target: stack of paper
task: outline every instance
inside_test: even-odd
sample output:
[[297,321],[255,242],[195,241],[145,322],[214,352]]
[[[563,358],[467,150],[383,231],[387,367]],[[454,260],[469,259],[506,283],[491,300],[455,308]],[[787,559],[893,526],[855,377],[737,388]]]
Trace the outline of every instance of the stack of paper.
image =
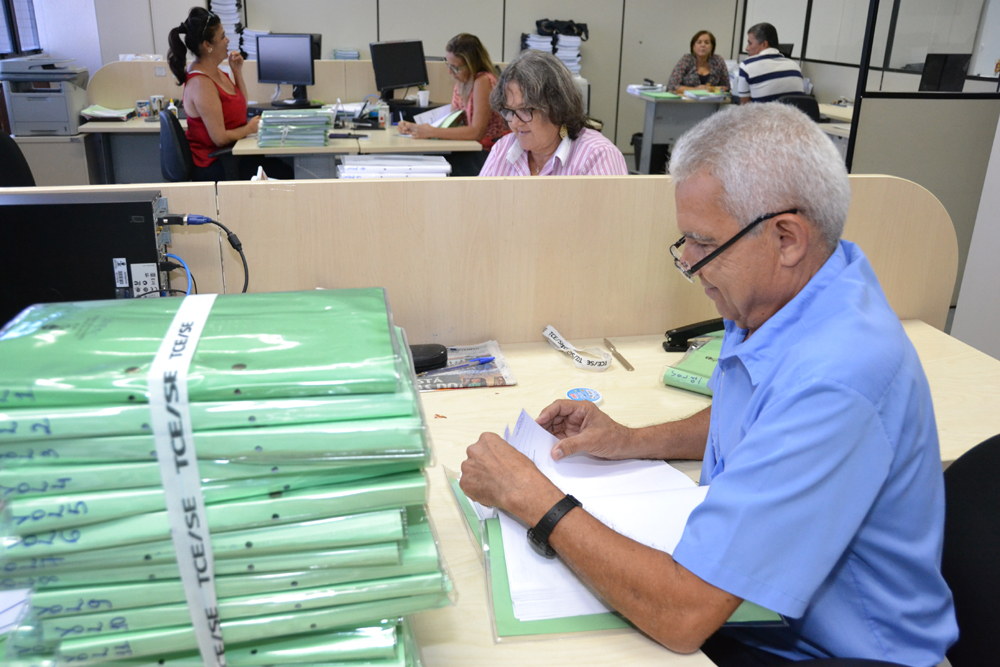
[[[430,453],[404,334],[395,327],[382,289],[218,296],[192,360],[188,384],[194,447],[215,563],[214,579],[221,629],[231,664],[293,664],[292,654],[306,654],[322,664],[394,658],[405,631],[396,618],[448,603],[450,588],[426,514],[426,467]],[[201,664],[174,552],[147,403],[147,372],[180,301],[140,299],[40,305],[25,311],[0,332],[0,394],[5,400],[0,417],[0,497],[6,504],[0,542],[5,588],[33,588],[31,625],[7,639],[10,652],[45,645],[43,658],[83,665],[125,659],[152,664],[169,654],[169,665]],[[359,658],[346,649],[358,642]]]
[[714,92],[706,90],[688,90],[683,93],[685,98],[706,101],[722,101],[728,98],[728,93],[724,92]]
[[358,50],[354,49],[334,49],[334,59],[341,60],[360,60],[360,54]]
[[451,166],[443,156],[408,155],[345,155],[340,158],[341,162],[337,168],[338,178],[347,179],[423,178],[446,177],[451,171]]
[[118,120],[123,121],[135,114],[135,107],[123,109],[111,109],[98,105],[90,105],[79,113],[84,117],[91,120]]
[[464,109],[453,110],[450,104],[431,109],[425,112],[414,115],[413,121],[418,124],[428,124],[434,127],[451,127],[458,123],[462,117],[463,119]]
[[263,30],[254,30],[249,28],[245,28],[242,33],[242,46],[248,60],[257,60],[257,35],[263,35],[270,34],[269,31]]
[[241,13],[242,3],[238,0],[210,0],[207,7],[220,18],[223,29],[231,42],[230,49],[238,49],[242,47],[242,40],[243,26],[241,22]]
[[629,94],[638,95],[645,93],[658,92],[662,92],[664,88],[663,84],[655,84],[651,85],[645,84],[630,84],[626,87]]
[[326,145],[329,130],[333,124],[334,111],[329,108],[313,109],[266,110],[262,113],[258,131],[258,146],[263,147],[318,147]]
[[[705,497],[709,487],[699,487],[683,473],[663,461],[607,461],[583,455],[575,455],[557,462],[551,458],[551,449],[558,440],[536,424],[523,410],[512,433],[505,433],[505,439],[534,462],[538,468],[564,492],[576,497],[587,511],[618,532],[646,545],[670,553],[678,542],[689,514]],[[544,558],[531,548],[525,536],[527,527],[510,515],[500,512],[503,547],[515,617],[522,621],[548,619],[602,613],[611,609],[560,560]],[[477,507],[480,518],[488,518],[492,509]]]
[[528,49],[544,51],[552,53],[563,62],[574,75],[580,75],[581,60],[580,47],[582,41],[579,36],[560,35],[550,36],[531,34],[522,34],[522,50]]

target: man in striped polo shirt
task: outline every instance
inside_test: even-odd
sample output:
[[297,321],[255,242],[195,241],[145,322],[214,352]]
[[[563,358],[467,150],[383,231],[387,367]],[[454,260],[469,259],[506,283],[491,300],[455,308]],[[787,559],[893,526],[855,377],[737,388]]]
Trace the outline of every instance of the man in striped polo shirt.
[[740,97],[741,103],[773,101],[786,93],[804,93],[803,78],[798,65],[790,59],[785,57],[777,50],[778,40],[776,28],[768,23],[759,23],[748,29],[748,40],[746,49],[750,57],[740,64],[736,93]]

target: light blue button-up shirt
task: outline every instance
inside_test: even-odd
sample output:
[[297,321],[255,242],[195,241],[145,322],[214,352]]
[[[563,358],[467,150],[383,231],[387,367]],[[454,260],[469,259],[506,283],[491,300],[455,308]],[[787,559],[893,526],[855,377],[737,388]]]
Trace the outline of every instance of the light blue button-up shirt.
[[940,573],[944,514],[943,476],[931,395],[917,354],[889,305],[863,252],[851,242],[843,242],[802,291],[749,338],[729,320],[718,365],[710,383],[714,396],[701,483],[711,485],[705,501],[692,513],[673,558],[707,582],[787,616],[789,628],[727,630],[739,639],[788,657],[857,657],[888,660],[908,665],[937,665],[958,634],[951,594]]

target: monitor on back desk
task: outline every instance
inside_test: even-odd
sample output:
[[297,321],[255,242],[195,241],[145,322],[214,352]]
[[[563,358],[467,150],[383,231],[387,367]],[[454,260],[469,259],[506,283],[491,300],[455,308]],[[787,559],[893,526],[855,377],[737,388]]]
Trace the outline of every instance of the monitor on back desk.
[[419,39],[406,41],[380,42],[370,44],[372,63],[377,87],[381,93],[382,99],[395,105],[414,103],[401,100],[392,100],[392,91],[427,84],[428,77],[422,43]]
[[[257,53],[258,83],[276,83],[276,90],[271,102],[274,107],[295,107],[304,108],[316,106],[308,99],[306,86],[315,85],[315,72],[314,61],[320,57],[321,47],[321,36],[317,34],[278,34],[262,34],[257,36]],[[278,100],[281,84],[289,84],[293,86],[293,95],[291,99]]]

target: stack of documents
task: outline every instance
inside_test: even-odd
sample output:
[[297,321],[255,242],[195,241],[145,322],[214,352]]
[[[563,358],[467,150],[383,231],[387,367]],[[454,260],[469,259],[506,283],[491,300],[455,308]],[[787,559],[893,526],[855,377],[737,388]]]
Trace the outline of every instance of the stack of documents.
[[662,92],[664,88],[663,84],[655,84],[651,85],[645,84],[629,84],[627,87],[627,93],[635,95],[640,95],[645,93]]
[[79,112],[85,119],[102,121],[113,120],[123,121],[135,114],[135,107],[123,109],[111,109],[98,105],[91,105]]
[[346,155],[341,157],[337,170],[337,177],[344,179],[424,178],[445,177],[451,172],[451,166],[443,156],[408,155]]
[[269,34],[269,31],[263,30],[254,30],[246,27],[242,32],[242,46],[247,55],[247,60],[257,60],[257,36]]
[[428,124],[434,127],[451,127],[457,124],[459,120],[463,117],[464,109],[453,110],[450,104],[434,108],[424,112],[414,115],[413,122],[419,124]]
[[211,0],[208,4],[210,10],[220,18],[223,30],[232,42],[231,47],[238,49],[242,47],[242,37],[243,29],[241,13],[241,4],[239,0]]
[[354,49],[334,49],[334,59],[341,60],[360,60],[360,52]]
[[328,133],[333,124],[334,112],[331,108],[313,109],[266,110],[262,114],[258,129],[258,147],[321,147],[327,144]]
[[[686,475],[664,462],[639,460],[609,461],[578,454],[556,462],[551,458],[551,449],[558,440],[536,424],[523,410],[512,433],[505,433],[505,440],[532,460],[540,470],[563,491],[576,497],[587,511],[616,531],[646,545],[670,553],[679,541],[689,514],[705,497],[709,487],[699,487]],[[611,609],[595,594],[559,559],[546,559],[531,548],[525,536],[527,527],[509,514],[499,513],[507,571],[515,618],[522,621],[561,618],[607,612]],[[496,510],[475,506],[481,519],[489,518]]]
[[521,46],[522,50],[530,49],[544,51],[552,53],[564,63],[573,75],[580,75],[581,57],[580,52],[581,38],[577,36],[561,35],[547,36],[532,34],[522,34],[522,41]]
[[728,93],[723,91],[719,92],[715,92],[706,90],[688,90],[684,92],[684,97],[690,99],[706,101],[725,101],[728,97]]
[[[451,590],[426,513],[426,467],[431,453],[404,334],[394,326],[383,289],[217,296],[193,357],[187,383],[196,460],[215,560],[214,583],[229,664],[296,664],[295,654],[323,664],[394,659],[413,648],[399,617],[447,604]],[[0,492],[7,519],[0,528],[0,560],[6,588],[32,588],[32,616],[6,642],[9,651],[45,649],[31,659],[88,665],[129,658],[131,664],[201,664],[171,537],[150,421],[146,379],[153,358],[181,300],[138,299],[39,305],[26,310],[0,332],[0,395],[5,399],[0,418]]]

